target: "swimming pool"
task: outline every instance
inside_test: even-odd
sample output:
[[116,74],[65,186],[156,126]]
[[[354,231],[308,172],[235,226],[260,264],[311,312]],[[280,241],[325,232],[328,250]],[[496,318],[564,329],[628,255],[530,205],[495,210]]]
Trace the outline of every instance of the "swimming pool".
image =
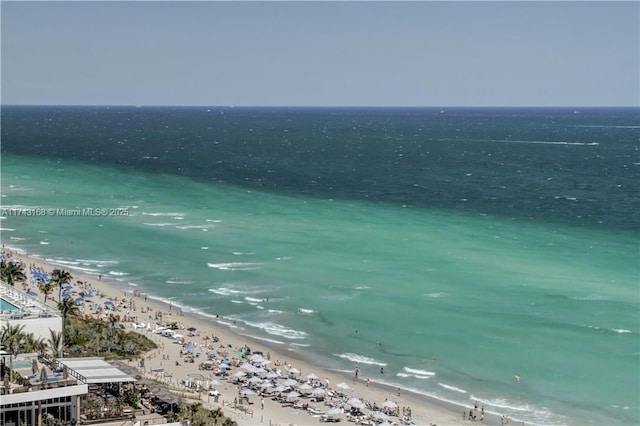
[[0,298],[0,311],[4,312],[16,310],[18,310],[20,309],[16,306],[3,299]]

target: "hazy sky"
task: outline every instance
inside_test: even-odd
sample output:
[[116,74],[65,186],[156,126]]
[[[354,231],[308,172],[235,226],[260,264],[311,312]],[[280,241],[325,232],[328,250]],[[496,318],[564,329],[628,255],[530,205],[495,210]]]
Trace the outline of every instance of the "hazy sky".
[[134,2],[25,2],[1,1],[2,104],[157,105],[488,106],[640,106],[640,2],[344,2],[212,2]]

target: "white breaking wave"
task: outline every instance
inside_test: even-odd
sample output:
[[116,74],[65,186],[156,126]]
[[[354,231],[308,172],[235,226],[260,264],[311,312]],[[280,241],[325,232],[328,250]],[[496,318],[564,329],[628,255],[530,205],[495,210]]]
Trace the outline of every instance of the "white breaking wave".
[[438,385],[446,389],[460,393],[465,394],[468,392],[464,390],[453,386],[442,383],[439,382]]
[[609,300],[609,298],[607,297],[595,294],[591,294],[593,295],[581,296],[577,296],[571,297],[572,300],[581,301],[602,301]]
[[160,227],[175,226],[175,224],[173,223],[148,223],[144,222],[143,225],[150,226]]
[[208,230],[210,228],[214,227],[214,225],[182,225],[180,226],[176,226],[177,229],[185,230],[192,229],[200,229],[204,231]]
[[209,289],[208,290],[208,291],[224,296],[234,295],[237,294],[242,293],[239,291],[224,287],[219,288]]
[[118,276],[124,276],[129,275],[128,273],[117,271],[109,271],[108,273],[109,275]]
[[245,322],[249,326],[261,329],[270,334],[280,336],[289,339],[304,339],[308,336],[306,332],[287,328],[282,325],[276,323],[266,322],[259,323],[251,322]]
[[160,216],[177,217],[183,217],[184,215],[184,213],[176,212],[178,213],[171,213],[153,212],[151,213],[143,212],[142,215],[152,216],[156,217]]
[[341,358],[346,359],[355,363],[374,365],[382,366],[386,366],[388,364],[365,356],[352,353],[344,353],[342,354],[333,354],[333,355]]
[[529,144],[559,145],[587,146],[596,146],[600,144],[597,142],[579,142],[557,141],[548,141],[526,140],[509,140],[487,139],[465,139],[465,141],[490,142],[506,143]]
[[438,298],[447,296],[447,293],[441,292],[435,292],[437,293],[433,293],[425,294],[425,295],[432,298]]
[[120,261],[112,260],[103,260],[83,259],[75,259],[75,261],[85,264],[89,265],[92,264],[101,265],[114,264],[118,264],[119,262]]
[[640,126],[632,125],[570,125],[567,127],[576,127],[597,128],[609,128],[628,129],[640,129]]
[[434,377],[436,373],[431,371],[416,369],[407,367],[403,367],[403,371],[409,375],[419,379],[426,379]]
[[227,263],[207,263],[207,267],[214,268],[219,270],[232,271],[248,271],[257,269],[261,265],[258,263],[254,263],[232,262]]
[[79,262],[75,261],[69,261],[61,259],[53,258],[55,259],[46,259],[46,260],[56,264],[73,266],[79,264]]
[[631,333],[631,330],[625,329],[613,329],[611,330],[617,333]]

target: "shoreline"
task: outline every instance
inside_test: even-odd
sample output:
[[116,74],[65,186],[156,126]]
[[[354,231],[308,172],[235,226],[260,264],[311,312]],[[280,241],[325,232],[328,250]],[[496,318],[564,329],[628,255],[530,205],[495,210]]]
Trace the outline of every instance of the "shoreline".
[[[349,395],[380,404],[388,400],[396,402],[400,408],[411,407],[413,421],[417,425],[464,425],[473,423],[461,415],[463,411],[468,414],[472,408],[405,389],[400,389],[400,397],[395,386],[372,380],[368,385],[363,377],[354,382],[353,375],[320,365],[313,355],[302,348],[295,350],[283,343],[252,335],[251,331],[228,323],[221,317],[217,319],[193,310],[189,307],[167,301],[150,293],[142,293],[134,297],[134,291],[141,291],[134,286],[130,286],[114,277],[104,276],[100,279],[72,266],[49,261],[37,254],[33,255],[16,246],[5,246],[3,250],[13,252],[12,258],[25,263],[25,273],[29,278],[29,265],[34,264],[48,272],[56,268],[68,270],[73,274],[73,282],[81,281],[99,289],[104,297],[112,299],[131,298],[139,307],[146,306],[145,312],[162,312],[162,322],[177,321],[180,331],[193,326],[199,331],[193,339],[203,336],[215,335],[225,346],[237,348],[247,345],[253,349],[272,354],[271,358],[293,365],[301,370],[300,378],[311,372],[330,382],[332,388],[340,382],[350,385]],[[160,347],[145,356],[145,372],[162,369],[170,373],[169,385],[178,387],[179,381],[191,375],[204,373],[197,370],[197,363],[173,365],[173,361],[179,359],[179,345],[164,345],[178,342],[165,339],[146,330],[133,328],[131,322],[123,322],[127,331],[139,332],[157,343]],[[268,400],[264,410],[258,408],[261,424],[267,417],[270,424],[320,424],[318,419],[297,411],[282,407]],[[234,416],[236,412],[227,410],[224,402],[233,400],[235,388],[230,381],[215,388],[221,392],[222,404],[211,403],[212,407],[222,407],[226,415],[242,425],[256,424],[255,418],[249,419]],[[502,425],[501,415],[487,411],[481,424]],[[149,315],[140,319],[141,311],[135,310],[137,323],[157,323],[157,319]],[[57,294],[54,290],[47,303],[55,306]],[[37,292],[40,300],[45,299],[36,287],[31,289]],[[96,317],[83,306],[82,313]],[[400,424],[400,419],[391,417],[389,421]],[[254,405],[258,405],[259,396],[253,396]],[[171,362],[159,356],[166,353]],[[137,363],[130,361],[129,365],[137,367]],[[475,410],[479,421],[481,411]],[[512,419],[510,424],[522,424]]]

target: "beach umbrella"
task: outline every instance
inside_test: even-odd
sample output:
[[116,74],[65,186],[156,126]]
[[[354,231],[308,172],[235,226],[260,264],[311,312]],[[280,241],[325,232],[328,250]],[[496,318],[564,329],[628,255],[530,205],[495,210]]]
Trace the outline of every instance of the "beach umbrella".
[[267,373],[267,369],[266,371],[265,369],[261,367],[254,370],[255,375],[256,374],[263,374]]
[[62,287],[64,290],[68,290],[73,289],[73,286],[71,285],[66,285]]
[[109,305],[114,306],[114,303],[112,301],[108,300],[104,302],[105,305]]
[[261,390],[262,389],[266,389],[270,387],[274,387],[274,384],[272,382],[266,381],[260,385]]
[[275,393],[276,392],[281,392],[285,391],[290,388],[280,385],[274,388]]
[[194,350],[194,346],[193,343],[188,343],[185,348],[185,349],[189,351],[193,351]]
[[218,366],[219,369],[223,369],[224,370],[230,368],[228,364],[222,363],[221,362]]
[[305,377],[310,380],[314,380],[319,378],[316,374],[312,373],[309,374]]
[[242,377],[246,376],[247,373],[243,371],[237,371],[234,375],[234,376],[240,378],[238,377]]
[[287,399],[291,398],[295,398],[301,396],[301,394],[295,391],[291,391],[286,395]]
[[7,391],[10,389],[10,377],[8,372],[4,374],[3,382],[4,386]]
[[360,400],[356,398],[351,398],[348,402],[349,405],[356,408],[365,408],[365,404]]
[[312,394],[315,396],[317,396],[322,395],[326,393],[326,390],[322,388],[317,388],[313,390]]
[[254,373],[257,369],[256,367],[248,363],[244,363],[239,367],[247,371]]
[[388,408],[396,408],[397,406],[397,404],[392,401],[388,400],[382,404],[383,407]]
[[81,297],[79,297],[74,300],[77,302],[84,302],[85,299]]
[[219,353],[215,350],[211,350],[207,352],[207,355],[212,356],[214,356],[218,354]]
[[293,379],[288,379],[282,383],[284,385],[282,386],[286,386],[290,387],[298,384],[297,380]]
[[292,374],[299,374],[300,372],[301,371],[297,368],[294,367],[288,370],[288,372]]
[[45,382],[47,381],[47,372],[45,367],[43,366],[40,373],[40,381],[44,383]]
[[310,390],[314,388],[310,385],[306,383],[304,383],[298,387],[298,390]]
[[87,293],[83,296],[86,298],[90,298],[94,297],[93,294]]
[[71,297],[70,294],[66,293],[63,293],[61,297],[64,299],[70,298]]
[[268,379],[273,379],[279,377],[279,374],[278,374],[274,372],[268,372],[265,377]]
[[250,383],[259,383],[263,381],[264,380],[259,377],[256,376],[252,377],[249,380]]
[[35,291],[29,290],[28,289],[27,294],[28,296],[37,297],[37,293],[33,292]]
[[327,414],[332,415],[341,414],[343,409],[336,407],[328,410]]
[[186,331],[194,332],[198,330],[194,327],[190,327],[186,329],[188,330]]
[[342,389],[348,390],[349,388],[350,390],[350,386],[343,382],[340,383],[336,385],[336,386]]
[[256,392],[250,389],[243,389],[241,392],[242,395],[246,396],[251,395],[255,395],[256,393]]
[[35,376],[37,373],[39,369],[38,370],[38,365],[37,360],[35,357],[32,361],[32,374]]
[[380,420],[387,420],[389,416],[381,412],[376,412],[373,417]]

